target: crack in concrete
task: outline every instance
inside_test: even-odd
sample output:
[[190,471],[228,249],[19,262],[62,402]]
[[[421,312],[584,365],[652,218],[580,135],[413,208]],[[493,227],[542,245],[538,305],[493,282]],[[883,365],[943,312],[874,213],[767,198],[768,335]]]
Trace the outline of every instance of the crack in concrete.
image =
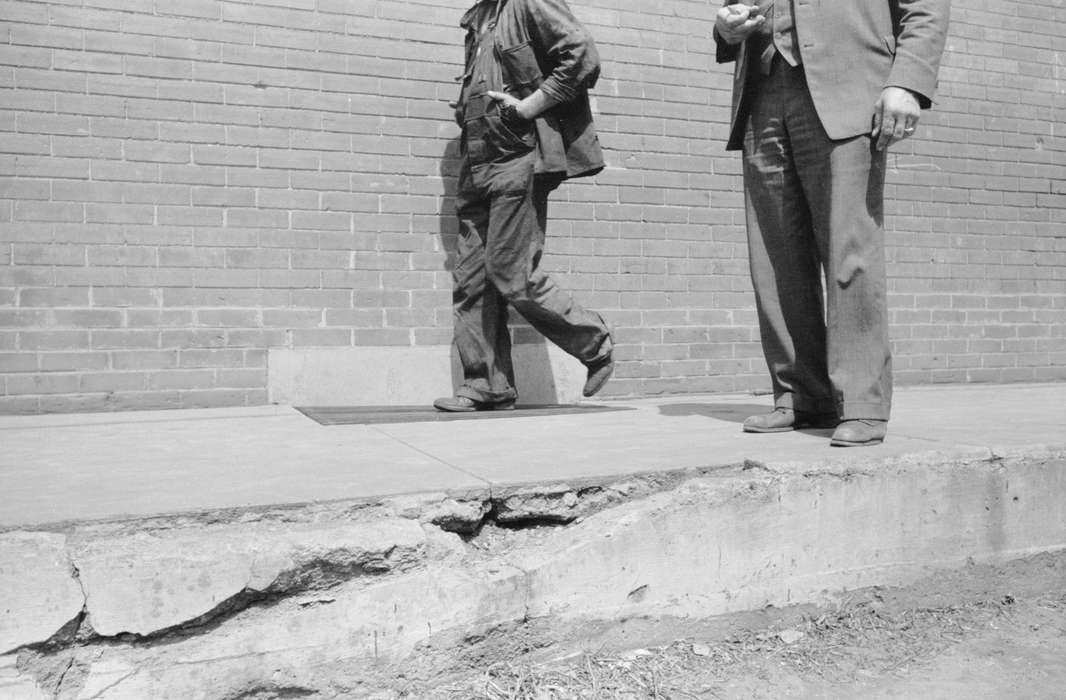
[[[173,639],[201,635],[214,630],[241,613],[252,608],[269,607],[297,595],[314,590],[328,590],[357,579],[404,571],[407,567],[400,566],[394,569],[371,562],[360,562],[347,567],[317,557],[295,570],[281,572],[266,588],[258,589],[247,584],[242,590],[222,601],[212,609],[197,617],[148,634],[123,633],[109,637],[97,635],[96,639],[103,640],[111,639],[136,646],[155,646],[167,643]],[[385,559],[397,548],[393,547],[386,552]]]
[[137,674],[136,669],[124,675],[112,683],[105,686],[93,695],[85,699],[87,700],[96,700],[101,697],[106,693]]
[[74,665],[75,661],[72,656],[65,667],[60,674],[56,686],[56,695],[58,696],[62,694],[64,682],[69,671]]
[[300,686],[271,686],[262,685],[246,690],[240,690],[226,696],[221,700],[285,700],[291,698],[298,698],[318,695],[320,691]]
[[[98,635],[87,621],[89,613],[87,595],[79,575],[76,579],[85,597],[81,612],[45,642],[25,646],[16,651],[29,651],[45,657],[55,656],[76,646],[112,646],[119,645],[146,648],[163,645],[175,640],[207,634],[242,612],[255,607],[268,607],[291,597],[313,590],[327,590],[364,577],[376,577],[408,570],[412,567],[393,557],[400,548],[394,545],[381,553],[374,553],[362,561],[341,564],[324,557],[316,557],[301,563],[297,568],[279,573],[271,583],[261,590],[252,586],[252,573],[243,589],[222,601],[212,609],[192,619],[146,634],[124,632],[112,635]],[[323,604],[333,601],[319,600],[312,604]],[[73,663],[73,659],[63,673],[64,677]],[[76,566],[71,562],[72,570],[77,572]],[[36,672],[34,676],[41,680],[42,676]]]

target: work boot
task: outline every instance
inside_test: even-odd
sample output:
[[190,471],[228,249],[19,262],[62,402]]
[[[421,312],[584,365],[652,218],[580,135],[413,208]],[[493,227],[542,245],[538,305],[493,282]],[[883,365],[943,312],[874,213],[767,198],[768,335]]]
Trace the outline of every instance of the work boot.
[[614,367],[612,356],[609,354],[602,358],[586,365],[588,372],[586,381],[582,392],[584,397],[590,397],[597,393],[606,383],[612,374]]
[[772,412],[749,417],[743,422],[743,431],[753,433],[769,433],[786,432],[802,428],[834,428],[839,421],[835,413],[811,413],[798,411],[785,407],[776,407]]
[[497,402],[483,402],[464,396],[453,396],[436,399],[433,404],[436,409],[447,412],[467,412],[497,410],[513,410],[515,406],[515,399],[509,399]]
[[870,419],[843,420],[834,432],[831,441],[831,445],[840,447],[861,446],[872,446],[882,443],[887,433],[887,421]]

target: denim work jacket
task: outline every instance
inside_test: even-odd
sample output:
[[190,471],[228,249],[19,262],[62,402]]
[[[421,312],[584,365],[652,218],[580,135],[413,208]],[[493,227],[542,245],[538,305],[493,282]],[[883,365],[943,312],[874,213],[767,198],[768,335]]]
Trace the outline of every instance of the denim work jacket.
[[[535,119],[538,152],[535,173],[569,178],[593,175],[604,168],[601,149],[595,131],[587,92],[599,77],[599,57],[591,36],[573,15],[564,0],[498,0],[499,4],[494,36],[495,54],[503,73],[505,91],[521,99],[540,89],[560,103]],[[478,7],[492,0],[482,0],[464,14],[459,26],[467,30],[465,62],[466,70],[472,67],[477,44]]]

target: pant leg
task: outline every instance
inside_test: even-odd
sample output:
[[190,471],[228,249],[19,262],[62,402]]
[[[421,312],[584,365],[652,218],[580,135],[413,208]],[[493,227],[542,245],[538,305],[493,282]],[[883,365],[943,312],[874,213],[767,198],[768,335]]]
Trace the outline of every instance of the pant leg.
[[[817,138],[813,128],[797,129],[795,140],[797,152],[796,160],[808,200],[825,268],[826,286],[827,365],[837,411],[843,419],[868,419],[889,420],[892,392],[891,356],[888,329],[887,286],[883,223],[883,191],[886,153],[874,151],[872,140],[866,136],[834,141],[825,138],[819,121],[816,126],[823,138]],[[817,118],[808,94],[804,93],[809,122]]]
[[489,237],[490,201],[488,188],[484,184],[484,165],[473,166],[464,162],[460,174],[456,205],[459,222],[458,248],[453,275],[453,305],[454,341],[463,368],[464,380],[456,394],[479,401],[498,402],[516,398],[509,330],[507,324],[507,304],[494,285],[488,283],[486,271],[486,241]]
[[874,151],[872,140],[865,135],[836,141],[827,138],[805,84],[802,70],[790,70],[788,97],[788,123],[795,164],[804,192],[826,279],[826,362],[836,408],[842,419],[889,419],[892,389],[883,224],[883,191],[886,153]]
[[750,270],[755,293],[763,351],[771,377],[776,406],[827,414],[835,410],[827,365],[826,334],[823,306],[821,262],[812,218],[794,158],[795,136],[790,132],[787,108],[788,84],[783,61],[777,61],[772,75],[761,77],[754,93],[743,152],[743,167]]
[[587,364],[610,354],[612,347],[608,330],[600,315],[581,306],[547,274],[539,267],[544,245],[548,195],[555,183],[533,176],[534,153],[527,158],[496,164],[491,186],[492,197],[486,255],[486,268],[490,282],[511,305],[539,332],[569,354]]

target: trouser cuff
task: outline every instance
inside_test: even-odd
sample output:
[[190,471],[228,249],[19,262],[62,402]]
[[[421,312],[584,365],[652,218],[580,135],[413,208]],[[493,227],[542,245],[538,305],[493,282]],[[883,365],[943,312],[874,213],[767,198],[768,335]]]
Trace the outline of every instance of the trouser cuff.
[[468,384],[464,384],[459,387],[456,392],[456,396],[465,397],[481,403],[499,403],[509,401],[513,401],[517,399],[517,392],[514,387],[502,392],[493,392],[479,389]]
[[872,420],[889,421],[891,406],[875,402],[848,402],[846,401],[839,404],[839,414],[842,420],[859,420],[861,419]]
[[810,414],[837,414],[837,408],[834,401],[831,397],[827,397],[816,399],[800,396],[792,393],[785,393],[775,397],[775,408],[787,408],[798,412]]

